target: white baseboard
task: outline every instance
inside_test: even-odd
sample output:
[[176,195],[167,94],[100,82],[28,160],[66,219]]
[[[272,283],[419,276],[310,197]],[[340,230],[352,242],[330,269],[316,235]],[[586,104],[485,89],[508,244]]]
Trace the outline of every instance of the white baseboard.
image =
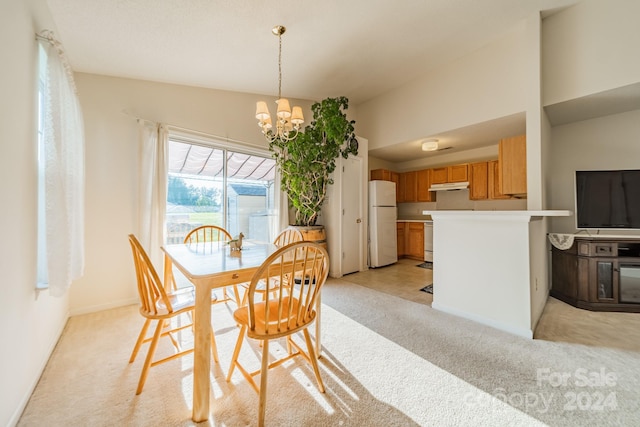
[[79,315],[92,313],[115,308],[121,307],[134,304],[137,304],[141,301],[137,298],[132,298],[108,303],[75,309],[70,312],[70,316],[75,316]]
[[440,304],[435,301],[432,304],[432,308],[437,310],[473,321],[519,336],[530,339],[533,339],[533,331],[530,329],[514,327],[513,325],[505,324],[485,317],[472,314]]

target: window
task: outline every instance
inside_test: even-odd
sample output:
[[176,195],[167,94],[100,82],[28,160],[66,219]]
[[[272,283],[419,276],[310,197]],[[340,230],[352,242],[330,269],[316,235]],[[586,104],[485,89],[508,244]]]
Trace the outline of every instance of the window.
[[38,187],[37,220],[37,288],[46,288],[48,283],[46,244],[45,184],[44,173],[45,172],[44,153],[44,123],[45,111],[44,99],[46,87],[47,75],[47,63],[46,52],[39,43],[38,74],[38,136],[37,141]]
[[278,215],[275,199],[275,162],[267,153],[247,152],[221,145],[192,142],[170,135],[168,143],[168,180],[166,218],[167,234],[167,243],[181,243],[189,230],[201,225],[211,224],[223,227],[233,236],[243,233],[245,238],[263,241],[272,241],[275,237]]

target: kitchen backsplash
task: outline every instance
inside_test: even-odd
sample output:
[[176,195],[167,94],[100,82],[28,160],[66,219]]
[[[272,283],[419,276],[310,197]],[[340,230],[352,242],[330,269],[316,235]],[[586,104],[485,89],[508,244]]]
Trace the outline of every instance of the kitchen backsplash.
[[527,203],[526,199],[493,200],[485,200],[477,201],[469,200],[469,190],[446,191],[441,191],[437,193],[437,202],[408,203],[398,203],[398,219],[423,219],[422,210],[527,210]]

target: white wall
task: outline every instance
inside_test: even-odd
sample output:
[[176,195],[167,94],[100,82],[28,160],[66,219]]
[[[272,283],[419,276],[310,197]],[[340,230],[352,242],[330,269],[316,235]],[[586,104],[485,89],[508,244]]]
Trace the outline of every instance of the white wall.
[[[527,33],[526,42],[528,82],[527,87],[526,131],[527,139],[526,155],[527,159],[527,210],[543,210],[547,208],[543,158],[549,141],[543,137],[543,124],[546,118],[542,105],[541,96],[542,89],[541,68],[541,20],[540,15],[536,13],[528,18],[526,28]],[[546,237],[548,220],[544,220],[532,221],[529,225],[529,252],[530,256],[529,271],[529,284],[531,311],[531,330],[534,331],[548,298],[548,257]]]
[[[640,110],[588,120],[552,128],[551,132],[552,142],[549,176],[551,206],[555,209],[567,209],[575,212],[574,174],[576,170],[636,169],[640,168]],[[552,218],[550,232],[576,232],[574,216],[566,218]],[[629,231],[613,232],[607,231],[607,234],[639,234]]]
[[529,216],[522,214],[497,215],[475,212],[431,212],[434,220],[434,269],[433,274],[434,290],[432,308],[450,313],[528,338],[532,337],[530,290],[529,285],[530,257],[529,248]]
[[640,3],[636,0],[584,0],[575,6],[543,20],[543,78],[544,82],[543,97],[543,105],[549,105],[640,82],[640,56],[638,52],[638,40],[640,40],[640,26],[637,21],[640,14]]
[[[72,286],[70,302],[72,314],[94,311],[136,302],[137,298],[134,273],[127,237],[128,233],[137,233],[138,149],[138,134],[135,116],[209,134],[245,141],[253,146],[267,150],[267,145],[258,128],[254,115],[256,101],[264,98],[257,95],[245,94],[86,74],[76,73],[76,81],[85,118],[86,140],[86,264],[85,275]],[[296,104],[305,107],[305,116],[310,120],[310,103],[297,100]]]
[[2,205],[0,228],[0,254],[2,277],[0,281],[0,300],[3,308],[0,317],[0,425],[12,425],[17,421],[64,327],[68,314],[68,298],[52,298],[47,291],[39,293],[35,290],[36,281],[37,145],[37,45],[35,33],[45,28],[50,28],[48,12],[42,2],[2,1],[0,7],[0,55],[3,59],[0,69],[0,168],[3,178],[0,182],[0,198]]
[[512,31],[509,35],[473,53],[433,71],[416,80],[365,103],[357,104],[358,133],[369,140],[370,149],[380,148],[522,112],[526,107],[525,99],[527,82],[525,44],[525,34],[524,23]]
[[[548,105],[622,87],[640,82],[640,56],[637,51],[640,38],[640,28],[637,24],[637,18],[640,14],[640,2],[633,0],[611,0],[606,2],[594,0],[586,0],[543,21],[543,103]],[[638,168],[640,125],[640,110],[571,123],[551,128],[546,176],[547,198],[552,209],[564,209],[575,210],[574,177],[575,170]],[[549,227],[550,232],[576,232],[575,217],[551,219]],[[627,231],[616,234],[638,234]]]

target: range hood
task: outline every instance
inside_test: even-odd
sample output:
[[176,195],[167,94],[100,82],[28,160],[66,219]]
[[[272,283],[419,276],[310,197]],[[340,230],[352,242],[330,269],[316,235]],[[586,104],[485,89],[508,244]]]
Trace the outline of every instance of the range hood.
[[469,182],[457,182],[453,183],[449,183],[435,184],[432,184],[428,191],[447,191],[467,189],[469,186]]

